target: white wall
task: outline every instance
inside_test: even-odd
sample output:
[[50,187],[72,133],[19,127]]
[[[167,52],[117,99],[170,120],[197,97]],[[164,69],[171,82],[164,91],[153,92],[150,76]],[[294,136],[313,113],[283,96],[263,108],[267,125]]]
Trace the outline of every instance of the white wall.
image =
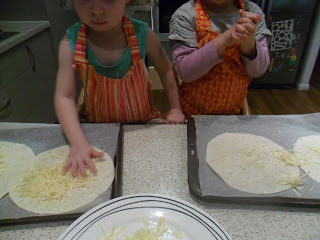
[[304,56],[300,71],[299,71],[297,79],[298,85],[299,90],[308,90],[310,87],[309,83],[317,57],[320,47],[320,4],[319,2],[317,7],[316,14],[316,18],[311,29],[311,35],[307,45],[306,52],[305,56]]

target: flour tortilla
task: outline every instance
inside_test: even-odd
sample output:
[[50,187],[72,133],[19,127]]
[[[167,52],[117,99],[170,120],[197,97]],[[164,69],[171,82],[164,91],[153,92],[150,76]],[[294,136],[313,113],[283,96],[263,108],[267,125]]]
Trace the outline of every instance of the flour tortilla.
[[214,138],[207,144],[206,160],[210,167],[230,186],[236,189],[246,192],[258,194],[267,194],[279,192],[289,189],[291,187],[287,185],[281,185],[279,182],[289,176],[298,177],[299,175],[299,168],[286,164],[275,156],[281,153],[292,155],[282,147],[270,140],[263,137],[249,134],[229,133],[225,133]]
[[[9,194],[13,202],[21,208],[31,212],[42,214],[59,214],[68,212],[83,206],[92,201],[107,190],[112,184],[114,177],[114,167],[113,162],[109,155],[105,153],[97,167],[97,174],[90,176],[92,180],[86,188],[76,188],[70,191],[62,201],[38,201],[36,198],[24,197],[20,195],[19,185],[12,189]],[[38,170],[44,166],[48,168],[61,164],[61,175],[62,173],[62,168],[68,156],[70,150],[69,146],[65,145],[40,154],[36,156],[36,169]],[[69,170],[68,173],[68,179],[73,180]],[[51,180],[56,182],[56,177]],[[102,151],[96,148],[94,148],[98,151]],[[81,176],[77,176],[77,178],[82,178]]]
[[294,146],[294,152],[296,156],[296,157],[301,164],[301,166],[300,166],[305,172],[307,174],[314,180],[319,183],[320,183],[320,135],[311,135],[313,136],[308,136],[299,138],[295,143]]
[[0,141],[0,199],[9,192],[9,190],[21,182],[25,175],[33,169],[35,162],[35,155],[31,149],[25,145],[11,142]]

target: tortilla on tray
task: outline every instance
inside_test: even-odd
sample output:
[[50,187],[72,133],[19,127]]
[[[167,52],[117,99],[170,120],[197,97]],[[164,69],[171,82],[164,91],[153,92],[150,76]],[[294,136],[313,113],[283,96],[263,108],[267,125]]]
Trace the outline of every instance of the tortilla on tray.
[[224,133],[214,138],[207,144],[206,161],[213,170],[230,186],[236,189],[246,192],[258,194],[269,194],[283,191],[293,187],[297,180],[301,179],[299,173],[299,168],[293,154],[289,152],[279,145],[264,137],[250,134],[230,133]]
[[[97,170],[96,174],[92,173],[91,170],[87,169],[87,177],[78,176],[75,178],[72,177],[70,171],[64,174],[62,170],[70,150],[69,146],[65,145],[42,153],[36,156],[36,167],[25,177],[21,183],[11,190],[9,194],[14,203],[21,208],[31,212],[42,214],[58,214],[68,212],[78,208],[90,202],[106,191],[112,184],[114,177],[114,168],[113,161],[106,152],[103,157],[94,160]],[[102,151],[96,148],[97,151]]]

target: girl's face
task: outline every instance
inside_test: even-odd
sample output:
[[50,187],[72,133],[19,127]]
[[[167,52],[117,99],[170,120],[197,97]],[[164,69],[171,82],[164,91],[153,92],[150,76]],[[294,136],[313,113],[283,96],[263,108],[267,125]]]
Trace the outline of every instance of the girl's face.
[[111,30],[118,26],[122,24],[122,18],[125,12],[126,4],[130,2],[130,0],[74,0],[74,5],[78,15],[82,22],[97,31],[106,31]]

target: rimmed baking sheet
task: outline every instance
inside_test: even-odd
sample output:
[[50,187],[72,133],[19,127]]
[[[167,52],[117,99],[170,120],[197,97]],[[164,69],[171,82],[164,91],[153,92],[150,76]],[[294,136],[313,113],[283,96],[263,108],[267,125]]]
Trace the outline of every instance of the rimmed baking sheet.
[[[121,146],[122,142],[122,137],[120,129],[120,124],[83,124],[81,125],[88,140],[91,144],[105,151],[114,160],[115,168],[115,180],[110,188],[96,199],[84,206],[64,214],[54,215],[42,215],[29,212],[20,208],[13,203],[8,194],[0,200],[0,224],[23,222],[66,219],[75,219],[88,210],[97,205],[112,198],[120,196],[121,192],[121,158],[118,146]],[[0,140],[24,144],[31,148],[36,155],[42,152],[67,144],[67,141],[62,131],[61,127],[59,125],[50,127],[4,130],[0,130]]]
[[225,116],[193,116],[193,119],[188,122],[188,175],[189,187],[192,194],[203,201],[212,202],[237,203],[249,203],[273,205],[320,206],[320,184],[316,182],[307,176],[303,180],[303,188],[300,192],[301,196],[299,196],[291,189],[279,193],[271,194],[254,194],[240,191],[231,187],[225,183],[216,172],[212,170],[206,162],[206,151],[207,143],[213,138],[224,133],[246,133],[253,134],[265,137],[277,143],[288,150],[292,150],[295,142],[299,137],[320,134],[320,113],[296,115],[281,115]]

